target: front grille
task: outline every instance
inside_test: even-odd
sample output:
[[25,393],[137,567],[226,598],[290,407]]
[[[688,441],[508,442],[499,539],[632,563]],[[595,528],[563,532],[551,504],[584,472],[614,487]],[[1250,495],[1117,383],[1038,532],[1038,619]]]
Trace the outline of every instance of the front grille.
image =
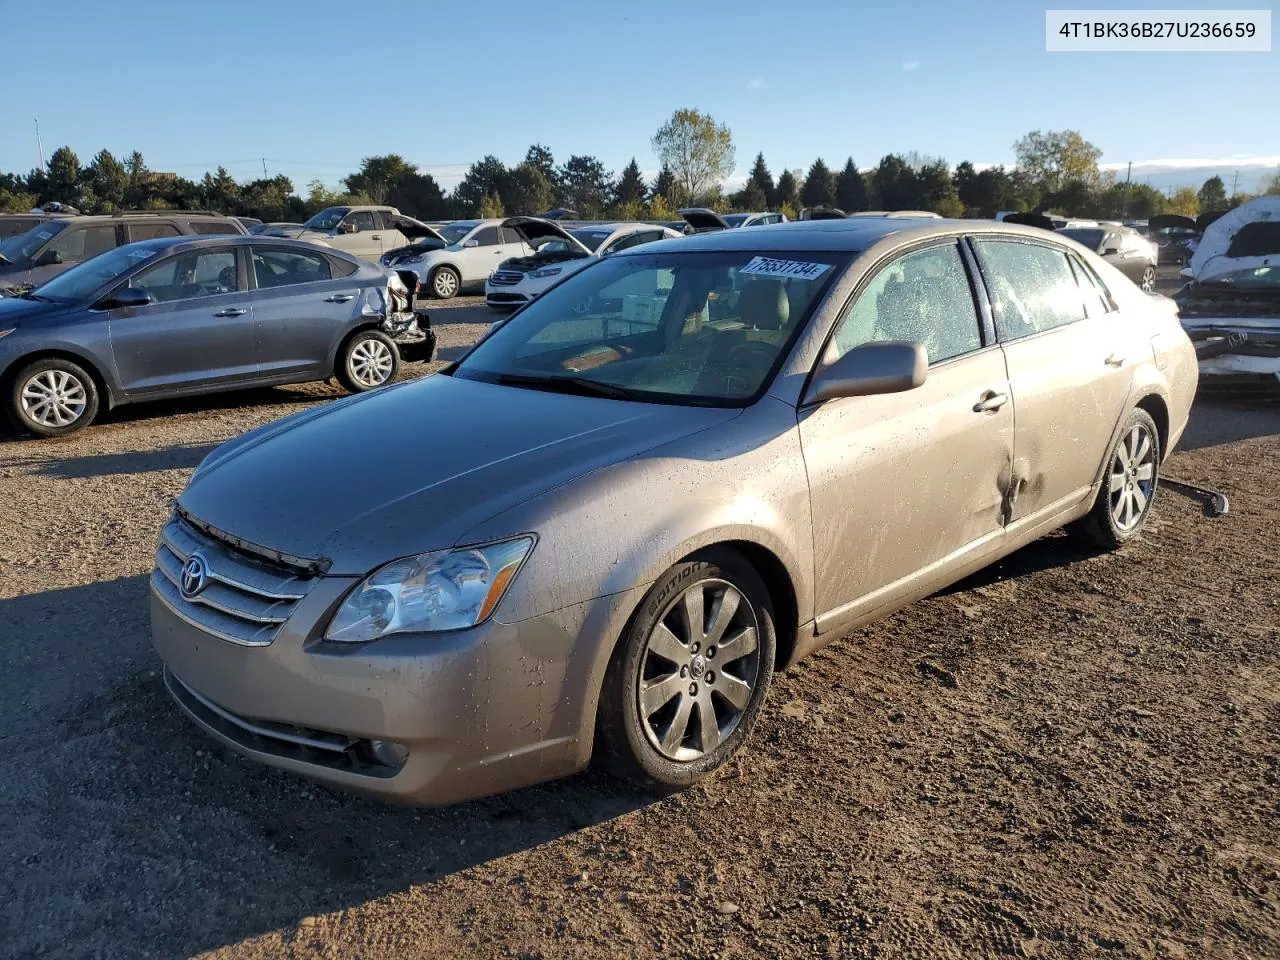
[[491,275],[490,280],[491,284],[497,286],[508,286],[517,284],[525,278],[525,274],[517,271],[498,270]]
[[489,303],[519,304],[527,302],[528,298],[522,294],[500,293],[489,293],[486,298]]
[[374,761],[371,755],[372,742],[343,734],[290,724],[241,716],[215,703],[198,692],[166,668],[164,672],[165,684],[171,695],[187,712],[231,741],[246,748],[298,761],[359,774],[384,778],[393,776],[400,770],[400,764],[383,764]]
[[[163,529],[151,583],[156,593],[175,615],[192,625],[221,639],[246,646],[265,646],[273,641],[280,627],[314,585],[315,579],[287,567],[253,557],[197,529],[175,516]],[[204,560],[207,571],[207,585],[194,596],[185,596],[181,590],[183,566],[190,557],[197,554]]]

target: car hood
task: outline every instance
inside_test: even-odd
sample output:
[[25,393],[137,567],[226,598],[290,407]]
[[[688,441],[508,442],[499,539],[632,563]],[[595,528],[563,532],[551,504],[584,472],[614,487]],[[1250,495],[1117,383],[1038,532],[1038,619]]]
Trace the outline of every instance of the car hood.
[[1202,283],[1227,274],[1267,267],[1280,267],[1280,196],[1263,196],[1247,202],[1215,220],[1207,226],[1189,263],[1189,269],[1194,279]]
[[729,224],[714,211],[707,208],[686,208],[678,211],[680,215],[688,225],[698,232],[706,232],[725,229],[729,229]]
[[202,464],[179,499],[180,506],[198,520],[253,545],[319,561],[333,574],[362,575],[393,559],[455,544],[479,523],[538,494],[590,472],[733,418],[739,410],[636,403],[550,393],[440,375],[336,402],[261,428],[217,449]]
[[514,230],[528,246],[535,247],[535,241],[547,239],[560,239],[567,243],[571,248],[588,256],[593,252],[584,245],[563,228],[551,220],[534,217],[512,217],[503,221],[502,226]]
[[30,300],[17,297],[5,296],[0,298],[0,330],[10,328],[25,321],[41,320],[47,317],[58,315],[68,310],[69,304]]
[[436,229],[427,224],[401,214],[395,214],[390,217],[391,227],[402,233],[409,240],[421,240],[425,239],[437,242],[442,246],[448,246],[448,241]]

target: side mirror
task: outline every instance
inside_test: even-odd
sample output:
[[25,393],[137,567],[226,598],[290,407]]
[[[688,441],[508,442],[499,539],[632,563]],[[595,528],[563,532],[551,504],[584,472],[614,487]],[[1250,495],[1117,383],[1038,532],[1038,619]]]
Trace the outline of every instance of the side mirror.
[[154,301],[151,295],[146,291],[140,288],[125,287],[108,296],[99,302],[98,307],[102,309],[136,308],[148,305]]
[[357,232],[357,228],[355,224],[350,222],[344,222],[339,225],[338,230],[338,234],[352,234]]
[[1119,248],[1113,247],[1108,247],[1103,250],[1101,255],[1104,256],[1118,255],[1120,252]]
[[58,265],[64,263],[63,258],[59,252],[55,250],[48,250],[39,257],[34,266],[41,266]]
[[475,248],[479,246],[479,241],[475,239],[471,239],[466,241],[461,245],[465,248]]
[[928,363],[927,352],[921,343],[900,341],[869,342],[854,348],[836,360],[820,368],[810,384],[805,400],[807,404],[821,403],[835,398],[904,392],[920,386],[926,381]]

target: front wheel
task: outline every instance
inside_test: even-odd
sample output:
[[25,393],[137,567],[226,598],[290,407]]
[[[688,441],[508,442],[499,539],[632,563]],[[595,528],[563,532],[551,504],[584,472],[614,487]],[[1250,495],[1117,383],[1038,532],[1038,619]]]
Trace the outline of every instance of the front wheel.
[[1130,415],[1111,454],[1108,467],[1092,510],[1074,529],[1096,545],[1108,550],[1116,549],[1137,536],[1146,524],[1157,490],[1161,454],[1158,430],[1150,415],[1141,409],[1134,409]]
[[1152,265],[1148,265],[1144,270],[1140,279],[1140,286],[1143,292],[1150,293],[1154,292],[1156,279],[1156,268]]
[[434,298],[445,300],[450,299],[456,295],[460,287],[460,276],[452,267],[443,266],[438,268],[432,273],[429,287]]
[[75,432],[89,425],[96,415],[99,405],[98,392],[93,378],[78,364],[59,358],[46,358],[32,363],[22,369],[12,381],[7,399],[8,414],[15,426],[41,437],[59,437]]
[[370,329],[357,332],[345,344],[338,359],[336,374],[343,387],[351,393],[362,392],[380,387],[392,381],[399,371],[400,358],[395,344],[380,331]]
[[693,784],[727,762],[738,751],[758,719],[773,675],[776,645],[773,611],[768,591],[755,570],[735,552],[713,548],[671,568],[649,590],[616,649],[606,674],[598,716],[599,760],[615,775],[654,792],[664,793]]

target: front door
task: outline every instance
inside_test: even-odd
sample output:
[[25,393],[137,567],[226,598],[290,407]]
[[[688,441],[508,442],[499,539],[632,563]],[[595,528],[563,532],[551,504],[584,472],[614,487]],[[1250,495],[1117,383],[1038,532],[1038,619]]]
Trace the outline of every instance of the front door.
[[135,274],[127,283],[128,287],[145,289],[154,301],[140,308],[111,310],[109,314],[110,343],[119,381],[126,394],[141,395],[180,392],[237,380],[251,381],[258,376],[257,351],[252,311],[233,246],[200,249],[167,257]]
[[330,364],[338,343],[349,327],[351,319],[360,309],[360,290],[353,277],[335,277],[331,261],[323,253],[296,247],[275,247],[254,244],[250,249],[256,288],[251,297],[259,345],[259,364],[264,376],[304,379],[329,375]]
[[[483,283],[507,256],[517,256],[520,248],[520,244],[509,246],[513,253],[507,254],[508,245],[504,243],[498,226],[485,226],[475,231],[467,240],[457,258],[462,274],[461,279],[463,284],[469,286],[479,283]],[[474,242],[474,246],[465,245]]]
[[1002,507],[1013,450],[1014,412],[1003,355],[995,343],[984,343],[967,265],[954,239],[910,251],[887,263],[865,286],[837,325],[824,363],[866,342],[891,340],[922,341],[930,357],[928,376],[923,386],[900,394],[845,398],[800,411],[799,425],[811,492],[815,558],[815,598],[819,632],[851,616],[880,607],[914,588],[923,576],[930,579],[997,548],[1003,538]]
[[1031,522],[1064,511],[1087,496],[1111,446],[1113,433],[1127,408],[1134,366],[1152,351],[1132,324],[1126,324],[1083,261],[1059,246],[1020,239],[976,239],[974,243],[991,298],[998,333],[1004,350],[1017,411],[1012,521]]
[[348,214],[336,230],[334,236],[325,240],[329,245],[347,252],[361,259],[376,263],[380,258],[383,251],[382,232],[378,227],[373,210],[357,210]]

